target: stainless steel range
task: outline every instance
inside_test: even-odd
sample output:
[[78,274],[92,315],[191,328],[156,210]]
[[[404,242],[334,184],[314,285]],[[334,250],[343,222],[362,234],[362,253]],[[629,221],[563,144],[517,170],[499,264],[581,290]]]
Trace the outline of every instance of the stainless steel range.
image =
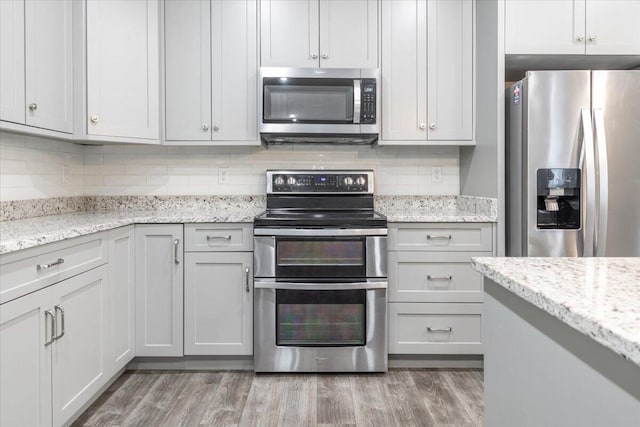
[[387,278],[387,219],[373,210],[373,172],[368,170],[336,171],[292,170],[288,171],[267,171],[267,210],[254,220],[254,266],[255,282],[254,305],[254,363],[256,372],[370,372],[387,370],[387,334],[386,330]]

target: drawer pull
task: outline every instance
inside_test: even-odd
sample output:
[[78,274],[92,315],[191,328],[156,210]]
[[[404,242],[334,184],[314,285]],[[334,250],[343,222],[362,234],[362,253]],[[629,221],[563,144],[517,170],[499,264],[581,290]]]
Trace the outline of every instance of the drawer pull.
[[435,276],[427,275],[427,280],[432,280],[430,281],[437,280],[452,280],[452,275],[442,276]]
[[438,239],[450,240],[452,239],[452,235],[431,235],[427,234],[426,238],[429,240],[440,240]]
[[207,235],[206,237],[207,241],[218,239],[231,240],[232,236],[230,235],[217,236],[215,235]]
[[452,332],[452,327],[444,328],[432,328],[428,326],[427,327],[427,331],[437,333],[437,332],[448,333]]
[[59,258],[55,262],[47,264],[40,264],[36,265],[37,272],[38,271],[39,271],[47,269],[57,265],[63,264],[65,259]]

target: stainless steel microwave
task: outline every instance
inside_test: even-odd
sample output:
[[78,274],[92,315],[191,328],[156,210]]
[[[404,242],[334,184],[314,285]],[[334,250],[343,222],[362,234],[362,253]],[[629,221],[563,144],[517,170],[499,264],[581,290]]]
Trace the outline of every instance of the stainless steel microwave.
[[258,108],[259,112],[259,129],[262,139],[268,143],[296,142],[371,143],[378,139],[379,127],[379,69],[331,69],[262,67],[260,71]]

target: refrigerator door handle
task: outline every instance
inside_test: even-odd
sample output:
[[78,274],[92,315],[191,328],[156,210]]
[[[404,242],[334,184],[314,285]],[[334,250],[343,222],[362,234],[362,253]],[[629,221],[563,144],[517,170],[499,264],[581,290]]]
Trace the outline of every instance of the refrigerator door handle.
[[593,109],[596,142],[595,146],[597,154],[597,175],[598,179],[597,190],[597,223],[595,241],[595,256],[604,256],[605,252],[607,235],[608,213],[608,169],[607,146],[605,131],[605,123],[602,109]]
[[581,120],[583,135],[583,141],[580,158],[580,168],[582,169],[583,183],[586,187],[585,196],[582,203],[586,206],[583,225],[583,251],[582,256],[589,257],[594,255],[595,224],[596,206],[596,195],[595,150],[590,109],[581,109]]

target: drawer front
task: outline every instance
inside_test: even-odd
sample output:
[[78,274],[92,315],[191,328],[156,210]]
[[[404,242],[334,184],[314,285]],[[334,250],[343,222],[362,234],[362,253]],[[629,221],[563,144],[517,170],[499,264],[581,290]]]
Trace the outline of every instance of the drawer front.
[[472,269],[470,262],[471,256],[493,256],[490,252],[485,254],[473,253],[451,253],[417,252],[391,252],[389,254],[388,276],[389,280],[389,301],[394,302],[483,302],[482,288],[483,280],[481,274]]
[[0,259],[0,303],[4,303],[19,297],[81,273],[108,262],[107,232],[101,232],[60,242],[53,243],[4,255]]
[[252,224],[245,223],[223,224],[212,224],[185,224],[185,252],[216,251],[253,251],[253,229]]
[[396,223],[389,226],[390,250],[415,251],[484,251],[489,252],[493,250],[492,237],[492,223],[452,223],[402,224]]
[[404,303],[389,303],[389,353],[394,354],[482,354],[481,310],[482,304]]

